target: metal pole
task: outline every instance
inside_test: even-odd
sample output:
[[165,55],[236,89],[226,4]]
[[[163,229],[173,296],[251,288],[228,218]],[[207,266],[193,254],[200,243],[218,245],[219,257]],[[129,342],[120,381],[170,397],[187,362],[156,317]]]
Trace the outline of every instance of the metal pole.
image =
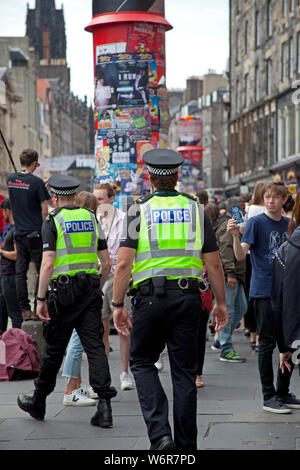
[[12,156],[8,147],[5,139],[1,129],[0,130],[0,134],[3,141],[5,147],[9,156],[11,163],[15,171],[16,173],[17,171],[17,169],[13,160]]

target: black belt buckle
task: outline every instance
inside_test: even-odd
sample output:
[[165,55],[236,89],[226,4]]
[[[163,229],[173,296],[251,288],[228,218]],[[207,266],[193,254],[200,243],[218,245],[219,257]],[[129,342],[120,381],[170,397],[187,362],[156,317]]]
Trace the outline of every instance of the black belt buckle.
[[178,285],[180,289],[184,290],[189,289],[189,279],[187,278],[182,278],[178,279]]

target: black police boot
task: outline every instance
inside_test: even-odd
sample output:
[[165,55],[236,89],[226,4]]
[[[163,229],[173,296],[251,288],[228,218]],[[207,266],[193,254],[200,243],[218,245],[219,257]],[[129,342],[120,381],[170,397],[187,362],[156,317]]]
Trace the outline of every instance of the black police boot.
[[22,394],[18,396],[17,403],[20,408],[24,411],[29,413],[31,417],[37,420],[43,420],[45,415],[46,407],[46,397],[42,396],[38,392],[34,392],[33,396]]
[[117,395],[117,391],[114,387],[110,387],[110,389],[105,393],[101,394],[101,398],[99,395],[98,405],[97,410],[95,414],[91,419],[90,423],[94,426],[97,426],[105,428],[109,428],[113,426],[112,412],[111,403],[111,399]]
[[109,428],[113,426],[112,411],[110,399],[100,399],[99,397],[98,404],[98,408],[95,414],[91,419],[91,421],[90,421],[92,425],[101,427],[105,428]]
[[156,439],[155,440],[155,441],[151,443],[150,450],[175,450],[176,448],[176,446],[171,436],[172,435],[165,435],[161,437]]

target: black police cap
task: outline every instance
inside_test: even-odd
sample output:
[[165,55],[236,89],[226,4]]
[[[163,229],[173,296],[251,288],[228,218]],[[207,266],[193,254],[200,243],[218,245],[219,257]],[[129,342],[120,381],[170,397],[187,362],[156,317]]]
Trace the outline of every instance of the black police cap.
[[77,189],[80,185],[80,181],[75,177],[67,175],[54,175],[49,178],[48,183],[50,187],[52,192],[58,195],[70,195],[75,194],[75,193]]
[[177,152],[172,150],[164,149],[156,149],[145,152],[143,156],[143,160],[146,165],[148,169],[149,173],[158,175],[165,176],[177,173],[178,167],[182,164],[184,160],[182,156]]

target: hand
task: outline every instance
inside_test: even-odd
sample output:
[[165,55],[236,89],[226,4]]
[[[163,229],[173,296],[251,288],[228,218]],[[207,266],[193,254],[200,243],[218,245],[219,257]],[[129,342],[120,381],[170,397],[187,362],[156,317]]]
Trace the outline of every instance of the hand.
[[227,225],[227,231],[230,233],[234,236],[239,236],[240,231],[238,225],[237,227],[237,223],[235,219],[229,219]]
[[280,369],[283,374],[285,371],[285,367],[287,368],[290,373],[291,369],[291,365],[288,362],[292,355],[292,353],[288,351],[289,352],[281,353],[280,354]]
[[216,304],[213,309],[212,314],[211,322],[216,324],[215,325],[215,330],[216,334],[218,332],[227,325],[228,321],[228,315],[226,305],[220,305]]
[[129,336],[130,332],[129,329],[132,328],[132,323],[128,314],[125,308],[123,307],[115,307],[113,313],[113,315],[114,325],[119,334],[126,336]]
[[237,279],[233,277],[228,277],[227,282],[228,288],[233,290],[236,289],[237,281]]
[[51,318],[49,315],[47,304],[46,302],[37,301],[37,316],[43,321],[47,323],[49,323],[51,319]]

